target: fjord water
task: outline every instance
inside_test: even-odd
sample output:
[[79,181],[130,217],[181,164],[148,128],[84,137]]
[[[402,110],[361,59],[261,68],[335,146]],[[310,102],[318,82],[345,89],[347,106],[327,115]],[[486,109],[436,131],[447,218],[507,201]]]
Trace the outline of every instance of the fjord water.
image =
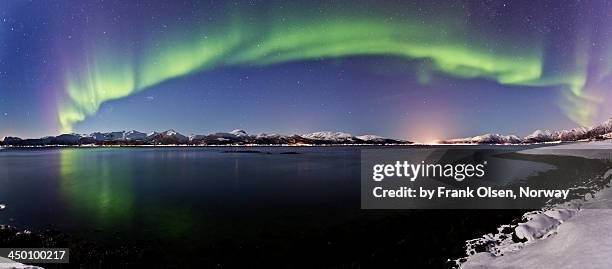
[[0,156],[2,186],[0,197],[9,207],[0,216],[0,223],[33,228],[37,226],[52,224],[63,230],[74,231],[89,229],[108,229],[114,232],[149,233],[163,237],[177,237],[218,232],[221,228],[232,232],[231,225],[247,225],[233,220],[245,217],[251,222],[267,221],[266,217],[275,217],[264,212],[271,210],[292,210],[309,207],[337,208],[346,206],[348,193],[358,190],[359,184],[350,184],[349,180],[359,177],[358,151],[348,149],[328,151],[311,150],[306,154],[295,154],[281,148],[267,148],[264,153],[244,151],[231,152],[226,148],[66,148],[62,149],[21,150],[5,149]]
[[[169,247],[181,248],[185,256],[191,256],[190,250],[208,249],[208,256],[219,248],[238,249],[263,247],[268,241],[281,240],[278,236],[316,227],[322,222],[329,224],[348,217],[338,214],[352,214],[359,209],[359,203],[349,196],[359,192],[359,151],[352,148],[318,149],[292,148],[256,148],[262,152],[241,151],[237,148],[61,148],[39,149],[0,149],[0,202],[9,205],[0,214],[0,223],[35,230],[51,226],[63,232],[93,241],[117,237],[122,243],[148,247],[158,244]],[[160,249],[159,253],[172,253],[166,260],[173,259],[177,251]]]
[[[132,148],[82,148],[0,149],[0,203],[7,203],[7,208],[0,212],[0,223],[24,229],[36,230],[51,227],[85,242],[92,242],[101,249],[133,246],[141,256],[100,262],[141,262],[162,264],[251,265],[258,267],[290,267],[372,265],[383,263],[441,266],[445,257],[461,255],[463,241],[494,230],[496,226],[520,215],[517,211],[472,211],[360,210],[360,147],[302,147],[208,148],[136,147]],[[76,249],[70,255],[79,255]]]

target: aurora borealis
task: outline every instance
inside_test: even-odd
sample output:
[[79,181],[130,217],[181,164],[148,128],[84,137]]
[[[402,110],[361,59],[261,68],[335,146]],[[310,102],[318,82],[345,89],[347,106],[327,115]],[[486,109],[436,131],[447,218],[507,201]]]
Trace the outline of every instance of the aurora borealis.
[[[425,1],[412,3],[365,1],[246,1],[242,2],[100,1],[74,1],[36,2],[8,1],[0,4],[0,91],[5,93],[0,101],[0,135],[26,135],[140,128],[147,130],[162,127],[158,124],[144,124],[154,118],[167,119],[165,127],[197,132],[243,127],[254,131],[299,132],[333,128],[346,131],[376,133],[395,137],[424,139],[433,136],[457,136],[496,131],[523,134],[533,128],[567,128],[577,124],[586,126],[611,116],[609,93],[612,82],[612,1],[543,1],[536,3],[525,1],[461,2]],[[186,110],[181,113],[160,114],[168,107]],[[37,107],[24,112],[24,103]],[[202,121],[194,120],[190,115],[201,115]],[[452,121],[452,130],[430,131],[447,128]],[[326,75],[329,70],[343,75]]]

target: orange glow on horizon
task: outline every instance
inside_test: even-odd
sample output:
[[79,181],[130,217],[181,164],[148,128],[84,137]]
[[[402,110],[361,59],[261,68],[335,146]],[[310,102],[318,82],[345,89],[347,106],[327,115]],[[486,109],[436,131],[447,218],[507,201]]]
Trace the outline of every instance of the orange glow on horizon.
[[425,144],[434,145],[439,144],[440,140],[443,140],[441,139],[434,138],[432,139],[428,139],[423,143]]
[[425,117],[420,118],[423,120],[404,125],[407,126],[411,126],[411,128],[404,127],[404,132],[410,141],[417,143],[430,144],[439,144],[440,141],[445,140],[452,136],[453,122],[447,118],[447,115],[434,115],[430,114]]

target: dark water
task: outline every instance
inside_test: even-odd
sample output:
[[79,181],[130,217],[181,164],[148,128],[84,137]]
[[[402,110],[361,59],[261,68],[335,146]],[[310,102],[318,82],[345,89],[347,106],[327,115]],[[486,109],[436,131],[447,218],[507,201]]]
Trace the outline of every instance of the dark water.
[[88,229],[111,229],[118,232],[154,234],[172,238],[187,235],[191,237],[217,233],[219,229],[224,229],[223,233],[230,233],[245,226],[239,219],[243,218],[256,225],[253,220],[262,222],[275,221],[277,213],[286,212],[289,216],[293,210],[324,207],[330,210],[351,207],[350,194],[358,190],[359,186],[354,180],[359,178],[359,151],[348,149],[326,150],[308,150],[296,149],[303,154],[282,154],[288,151],[280,148],[259,149],[266,153],[229,153],[224,151],[237,149],[208,148],[106,148],[84,149],[70,149],[28,150],[6,150],[0,154],[0,177],[2,186],[0,197],[9,206],[0,216],[0,222],[23,226],[53,224],[67,231]]
[[375,268],[383,265],[440,268],[445,266],[446,258],[463,256],[463,241],[493,231],[497,225],[508,222],[520,215],[521,210],[360,210],[360,149],[356,147],[275,148],[254,148],[259,152],[247,152],[245,148],[110,148],[0,149],[0,203],[7,203],[7,208],[0,212],[0,223],[41,232],[50,227],[65,235],[58,239],[0,241],[12,246],[19,245],[26,247],[58,245],[71,247],[71,267],[105,268],[123,265],[148,265],[154,267],[182,267],[188,265],[221,268],[247,267],[254,268]]

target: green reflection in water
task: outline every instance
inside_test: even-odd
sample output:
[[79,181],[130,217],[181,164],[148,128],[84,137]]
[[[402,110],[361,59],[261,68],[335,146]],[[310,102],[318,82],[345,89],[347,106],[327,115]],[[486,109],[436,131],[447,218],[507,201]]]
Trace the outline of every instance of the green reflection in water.
[[[172,178],[162,176],[167,174],[164,168],[160,168],[157,157],[161,156],[162,152],[135,152],[123,149],[100,148],[90,149],[60,149],[60,185],[61,193],[70,209],[74,211],[76,217],[92,223],[96,226],[101,228],[122,227],[132,231],[143,232],[151,232],[158,236],[169,238],[176,238],[183,237],[191,233],[195,227],[194,213],[189,207],[176,205],[174,201],[168,201],[158,197],[160,193],[167,191],[169,182]],[[137,182],[146,186],[141,186],[140,199],[138,203]],[[154,158],[136,159],[141,153]],[[143,187],[151,192],[142,193]]]
[[60,175],[61,179],[60,186],[62,194],[69,207],[80,216],[85,216],[87,221],[92,221],[101,226],[110,226],[129,221],[133,216],[133,195],[131,181],[129,177],[131,173],[129,162],[113,160],[107,149],[61,149],[60,154]]
[[161,209],[149,211],[148,220],[156,223],[157,231],[161,232],[159,235],[163,237],[172,239],[183,238],[193,233],[195,228],[196,228],[193,216],[193,212],[186,208],[178,209],[161,208]]

